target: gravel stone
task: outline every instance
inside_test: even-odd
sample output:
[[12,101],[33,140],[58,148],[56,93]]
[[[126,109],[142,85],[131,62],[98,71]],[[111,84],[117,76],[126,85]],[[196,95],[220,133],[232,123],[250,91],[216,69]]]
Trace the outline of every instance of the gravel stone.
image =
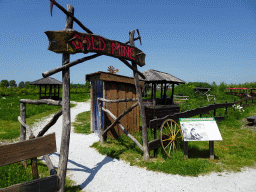
[[[241,172],[235,173],[221,172],[223,173],[213,173],[203,176],[193,177],[167,174],[158,172],[148,171],[144,168],[140,168],[135,166],[130,166],[128,163],[118,159],[114,159],[100,154],[93,148],[89,148],[93,143],[99,141],[98,135],[94,133],[87,135],[74,133],[74,128],[71,127],[69,154],[69,158],[67,170],[67,175],[78,185],[80,185],[83,191],[92,192],[153,192],[164,191],[187,192],[200,192],[204,191],[209,192],[256,192],[256,169],[250,168],[244,168]],[[55,125],[51,127],[46,134],[55,132],[56,138],[57,152],[49,155],[56,169],[58,167],[62,126],[62,115],[58,120]],[[90,110],[90,100],[86,102],[77,102],[77,106],[71,109],[71,122],[75,122],[75,117],[80,113]],[[31,127],[35,135],[49,122],[53,115],[51,115],[36,123]],[[44,161],[43,157],[40,158]]]

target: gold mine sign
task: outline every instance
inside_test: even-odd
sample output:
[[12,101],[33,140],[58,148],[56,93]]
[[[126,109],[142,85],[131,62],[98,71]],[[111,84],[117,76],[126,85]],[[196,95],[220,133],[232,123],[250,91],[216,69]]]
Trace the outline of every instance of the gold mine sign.
[[56,53],[70,53],[68,54],[82,53],[84,49],[87,52],[94,52],[118,58],[126,59],[132,61],[136,63],[141,67],[145,65],[145,54],[140,50],[134,46],[130,46],[120,42],[112,40],[107,39],[98,35],[89,34],[85,33],[81,33],[74,30],[63,30],[61,31],[46,31],[45,33],[49,40],[49,45],[48,49]]

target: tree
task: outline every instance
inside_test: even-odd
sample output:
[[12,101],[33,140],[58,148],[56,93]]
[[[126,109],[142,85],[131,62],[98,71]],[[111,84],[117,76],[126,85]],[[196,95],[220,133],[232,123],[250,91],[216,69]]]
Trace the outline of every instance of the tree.
[[5,88],[9,87],[9,83],[8,80],[2,80],[1,83],[1,87],[7,87]]
[[30,83],[29,85],[30,81],[26,81],[25,83],[25,87],[29,87],[30,85]]
[[16,81],[14,80],[10,80],[9,85],[10,83],[10,87],[17,87]]
[[25,86],[24,81],[21,81],[18,86],[19,88],[23,88]]

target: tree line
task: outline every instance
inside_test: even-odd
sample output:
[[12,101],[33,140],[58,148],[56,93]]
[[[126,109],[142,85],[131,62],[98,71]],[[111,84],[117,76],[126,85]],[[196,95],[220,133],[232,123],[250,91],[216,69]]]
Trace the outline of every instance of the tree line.
[[[1,80],[0,85],[0,87],[4,88],[5,86],[5,88],[12,87],[17,87],[21,88],[34,86],[36,85],[32,85],[28,84],[31,82],[29,81],[21,81],[18,85],[18,87],[16,81],[14,80],[9,80],[11,81],[5,80]],[[71,82],[70,87],[71,88],[89,88],[90,86],[90,82],[87,81],[85,84],[73,84],[73,82]]]

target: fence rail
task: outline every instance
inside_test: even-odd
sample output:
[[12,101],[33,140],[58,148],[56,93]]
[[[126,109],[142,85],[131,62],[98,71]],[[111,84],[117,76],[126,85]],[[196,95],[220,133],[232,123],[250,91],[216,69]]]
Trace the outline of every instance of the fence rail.
[[[149,128],[154,129],[154,140],[148,143],[149,147],[149,150],[155,150],[161,146],[160,139],[161,138],[156,138],[156,129],[160,129],[161,123],[168,119],[172,119],[175,121],[179,121],[179,118],[187,118],[192,117],[197,115],[208,114],[212,110],[214,110],[214,116],[216,121],[223,120],[225,116],[216,116],[216,109],[222,108],[226,108],[225,114],[227,114],[227,107],[230,107],[239,103],[241,103],[248,100],[256,100],[256,97],[247,97],[237,101],[232,102],[234,103],[229,103],[213,104],[203,107],[198,108],[183,112],[179,113],[171,114],[173,115],[168,115],[162,118],[153,119],[149,121]],[[154,153],[156,157],[156,150]]]
[[[47,154],[56,152],[56,146],[55,133],[51,134],[37,138],[10,144],[0,146],[0,166],[6,165],[18,162],[24,160],[36,158]],[[37,191],[44,192],[53,192],[59,190],[59,177],[55,174],[50,176],[39,179],[35,179],[31,181],[17,184],[1,189],[0,188],[0,192],[24,192],[22,191],[33,192]],[[33,164],[32,160],[32,169],[33,179],[35,174],[37,175],[38,173],[36,159]]]

